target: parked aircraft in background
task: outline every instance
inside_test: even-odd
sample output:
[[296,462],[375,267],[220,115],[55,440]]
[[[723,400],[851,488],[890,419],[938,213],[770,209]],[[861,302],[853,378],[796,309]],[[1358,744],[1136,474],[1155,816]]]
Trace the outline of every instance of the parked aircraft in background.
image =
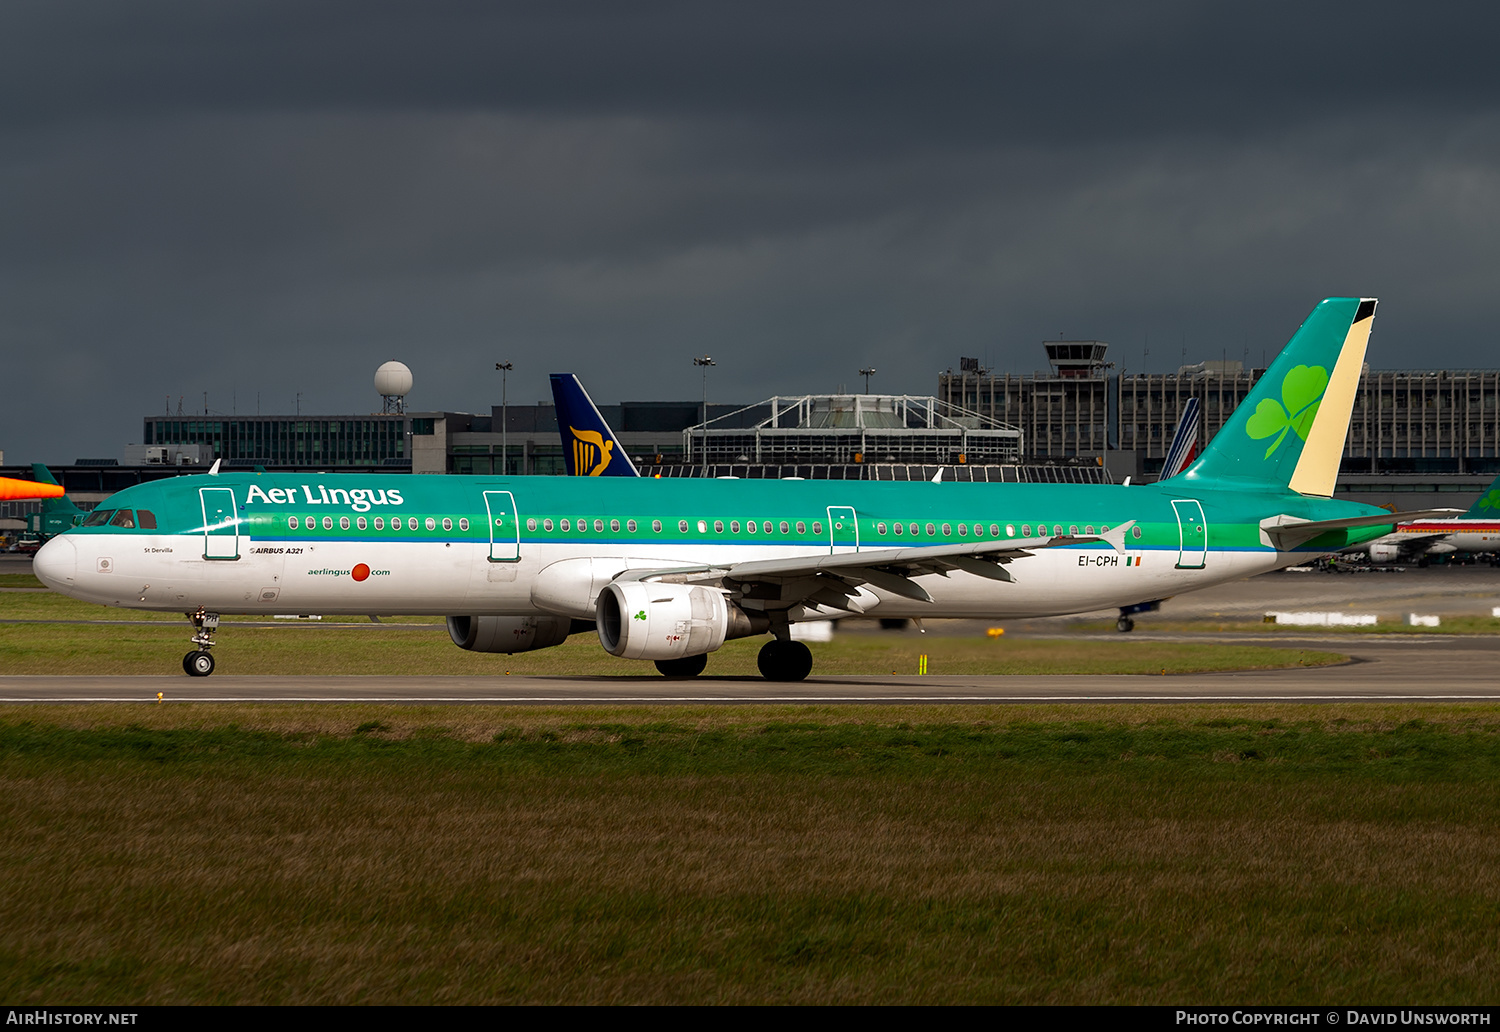
[[811,652],[789,634],[791,623],[843,616],[1005,618],[1076,613],[1134,604],[1282,567],[1386,533],[1396,521],[1451,512],[1396,513],[1331,497],[1375,307],[1373,299],[1331,298],[1317,306],[1230,420],[1190,468],[1166,482],[1132,487],[1100,485],[552,477],[233,474],[180,477],[127,488],[80,527],[47,543],[34,561],[37,577],[64,594],[109,605],[188,613],[198,648],[184,657],[184,670],[202,676],[215,669],[211,648],[220,613],[443,614],[454,642],[464,649],[505,654],[549,647],[588,629],[613,656],[651,660],[668,676],[695,676],[726,640],[769,633],[758,667],[771,680],[801,680],[812,668]]
[[1392,532],[1348,551],[1366,551],[1372,562],[1382,563],[1413,561],[1425,566],[1431,557],[1471,553],[1487,553],[1500,551],[1500,477],[1497,477],[1474,504],[1458,518],[1421,519],[1398,524]]
[[26,529],[16,545],[18,551],[35,552],[50,538],[81,524],[88,514],[71,501],[43,463],[32,463],[33,481],[0,478],[0,500],[41,499],[41,511],[25,515]]

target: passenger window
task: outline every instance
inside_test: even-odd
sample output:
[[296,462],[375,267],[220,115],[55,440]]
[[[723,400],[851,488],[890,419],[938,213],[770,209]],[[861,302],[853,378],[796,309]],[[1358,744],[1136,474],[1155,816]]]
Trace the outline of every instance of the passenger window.
[[[418,530],[419,526],[418,518],[414,517],[409,517],[407,523],[408,531],[414,531]],[[497,525],[502,521],[497,521]]]
[[823,526],[820,521],[815,521],[813,524],[813,533],[820,536],[823,532]]
[[879,522],[877,525],[877,534],[884,536],[887,532],[887,525],[883,522]]
[[362,531],[367,529],[368,524],[366,517],[360,516],[356,522],[357,528]]
[[1053,536],[1062,536],[1062,529],[1061,525],[1053,525]]
[[918,524],[914,523],[910,523],[908,528],[910,535],[917,536],[919,531]]
[[378,531],[384,529],[384,521],[382,517],[374,517],[374,529]]
[[325,516],[322,520],[322,526],[324,530],[331,530],[333,526],[333,522],[331,517]]
[[653,520],[652,525],[652,529],[654,533],[661,533],[663,528],[662,520]]
[[[555,526],[554,521],[549,518],[543,519],[543,528],[545,532],[552,532]],[[466,521],[461,521],[461,527],[466,530],[467,526],[465,525]]]
[[569,519],[563,518],[560,525],[563,532],[567,532],[571,531],[571,524]]
[[707,532],[707,522],[701,519],[697,521],[697,529],[698,533],[703,534]]
[[1132,536],[1137,539],[1140,539],[1142,536],[1142,532],[1141,527],[1138,525],[1132,528]]
[[927,523],[925,529],[927,536],[934,536],[935,532],[935,526],[931,523]]
[[1030,525],[1022,525],[1022,536],[1028,538],[1031,536],[1031,529]]
[[616,533],[620,532],[621,526],[619,519],[612,519],[610,522],[610,528],[611,532]]
[[[288,520],[289,529],[294,530],[299,529],[300,522],[297,516],[291,516]],[[377,518],[377,528],[379,524],[379,520]]]
[[722,534],[724,530],[724,525],[722,521],[716,520],[714,523],[714,532],[717,534]]
[[460,518],[459,525],[461,531],[469,531],[469,522],[467,518]]
[[735,520],[730,523],[731,534],[740,534],[740,525],[739,521]]
[[951,535],[951,526],[945,522],[942,526],[942,533],[945,537]]
[[436,529],[436,523],[433,517],[427,517],[425,520],[425,530],[432,531]]
[[341,530],[349,530],[351,526],[350,519],[346,516],[340,518],[339,523]]
[[782,535],[785,535],[789,533],[789,525],[787,521],[781,521],[779,525],[779,530]]
[[[451,518],[446,517],[442,519],[442,527],[445,532],[451,531],[453,526]],[[528,530],[534,531],[536,528],[536,521],[533,519],[528,519]]]
[[805,535],[806,531],[806,524],[802,521],[798,521],[796,524],[796,531],[798,535]]
[[1015,529],[1013,524],[1007,524],[1005,529],[1007,537],[1015,537]]
[[[958,527],[958,532],[959,536],[967,536],[967,525],[959,524]],[[945,524],[945,532],[946,534],[947,528]]]
[[747,521],[746,526],[748,533],[753,535],[757,533],[757,525],[755,521]]
[[[536,518],[528,518],[527,523],[527,530],[530,532],[536,532],[538,525]],[[450,529],[449,521],[445,519],[445,525],[444,529]]]
[[688,521],[684,519],[679,521],[679,532],[684,534],[688,532]]
[[1073,536],[1077,536],[1079,532],[1078,525],[1069,525],[1069,535]]
[[984,528],[982,524],[975,524],[973,529],[975,537],[982,537],[984,534]]
[[773,532],[773,526],[771,521],[764,521],[762,528],[765,534],[770,534]]
[[159,529],[154,511],[141,509],[137,513],[139,527],[143,529]]
[[632,519],[627,521],[626,527],[629,533],[633,534],[637,532],[638,528],[637,520]]
[[1094,528],[1091,524],[1085,527],[1085,533],[1090,535],[1094,534]]
[[904,527],[901,523],[898,522],[893,525],[893,528],[895,535],[899,536],[903,535]]

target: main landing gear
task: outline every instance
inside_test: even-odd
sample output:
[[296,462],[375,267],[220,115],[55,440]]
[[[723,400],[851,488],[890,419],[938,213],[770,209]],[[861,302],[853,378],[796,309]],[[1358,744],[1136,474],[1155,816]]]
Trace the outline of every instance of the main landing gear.
[[206,677],[214,672],[215,662],[209,650],[215,645],[213,638],[219,624],[219,614],[206,612],[201,606],[197,611],[186,614],[192,623],[195,631],[191,640],[198,648],[189,652],[183,657],[183,669],[189,676]]
[[757,657],[757,665],[762,675],[768,680],[790,682],[804,680],[811,671],[813,661],[810,649],[803,642],[789,639],[774,639],[763,646]]
[[695,677],[703,672],[707,664],[707,654],[665,660],[657,660],[655,664],[659,672],[669,679],[683,679]]

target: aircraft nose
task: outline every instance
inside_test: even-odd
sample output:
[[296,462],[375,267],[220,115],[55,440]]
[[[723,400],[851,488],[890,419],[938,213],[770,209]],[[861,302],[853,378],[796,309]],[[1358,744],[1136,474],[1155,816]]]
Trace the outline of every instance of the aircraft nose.
[[33,574],[50,588],[65,593],[74,583],[78,558],[75,544],[65,536],[58,536],[47,542],[36,554],[33,560]]

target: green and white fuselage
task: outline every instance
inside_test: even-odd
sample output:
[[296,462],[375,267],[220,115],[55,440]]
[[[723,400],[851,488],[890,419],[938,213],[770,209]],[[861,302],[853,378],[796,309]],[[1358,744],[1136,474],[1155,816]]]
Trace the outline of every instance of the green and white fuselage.
[[480,651],[511,652],[547,647],[592,626],[606,650],[621,657],[655,660],[666,673],[691,674],[727,639],[771,632],[760,666],[771,678],[798,679],[810,670],[810,653],[789,636],[795,622],[858,614],[892,617],[1025,617],[1130,606],[1282,567],[1378,537],[1404,515],[1331,498],[1375,305],[1371,299],[1337,298],[1321,302],[1197,461],[1180,475],[1151,486],[1117,486],[605,478],[515,478],[233,474],[185,477],[134,487],[114,496],[79,528],[48,543],[34,560],[38,577],[61,592],[104,604],[193,613],[200,651],[183,659],[190,674],[214,669],[207,652],[219,613],[445,614],[455,644]]
[[[1189,481],[1137,486],[651,479],[426,477],[233,474],[183,477],[131,488],[112,497],[99,513],[133,511],[129,529],[104,520],[65,535],[38,564],[46,581],[76,597],[109,605],[170,611],[204,609],[224,613],[429,614],[522,615],[541,612],[593,620],[597,590],[623,570],[728,569],[759,560],[993,544],[1020,546],[1028,553],[1006,564],[1009,582],[953,569],[911,577],[933,601],[915,600],[866,581],[852,611],[894,617],[1012,617],[1060,614],[1135,604],[1290,565],[1384,533],[1389,527],[1334,529],[1293,549],[1278,549],[1263,539],[1260,520],[1282,514],[1315,521],[1367,514],[1370,506],[1283,493],[1194,489]],[[793,620],[844,615],[823,605],[790,614]],[[1129,523],[1118,549],[1101,536]],[[1099,537],[1045,548],[1050,538]]]

